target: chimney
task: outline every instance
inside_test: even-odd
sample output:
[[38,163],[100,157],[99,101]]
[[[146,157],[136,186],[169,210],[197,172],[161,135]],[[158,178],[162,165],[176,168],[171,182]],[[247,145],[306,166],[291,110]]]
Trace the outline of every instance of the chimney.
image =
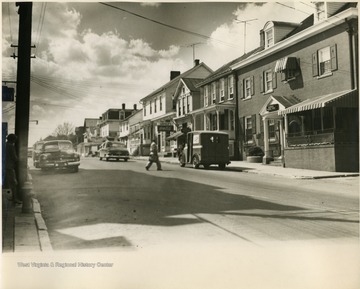
[[172,80],[181,74],[180,71],[171,71],[170,74],[170,80]]
[[133,107],[133,108],[136,112],[137,108],[137,104],[134,104]]
[[125,103],[122,103],[122,109],[125,110]]
[[195,59],[194,62],[194,66],[198,66],[200,64],[200,60],[199,59]]

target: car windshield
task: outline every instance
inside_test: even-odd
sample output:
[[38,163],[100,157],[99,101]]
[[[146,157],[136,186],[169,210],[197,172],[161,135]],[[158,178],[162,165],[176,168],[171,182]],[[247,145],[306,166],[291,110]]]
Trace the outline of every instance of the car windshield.
[[63,142],[56,143],[58,142],[54,143],[45,144],[44,147],[45,150],[70,150],[72,149],[72,145],[71,143]]
[[126,148],[126,146],[124,144],[120,143],[116,143],[112,142],[112,143],[108,145],[108,147],[117,148]]

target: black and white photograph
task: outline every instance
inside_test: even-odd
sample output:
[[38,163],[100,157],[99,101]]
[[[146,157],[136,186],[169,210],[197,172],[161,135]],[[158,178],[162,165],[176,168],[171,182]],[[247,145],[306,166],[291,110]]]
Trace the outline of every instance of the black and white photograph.
[[2,72],[2,242],[0,288],[5,289],[99,289],[360,289],[359,162],[359,66],[358,1],[278,1],[256,2],[252,1],[84,2],[1,1]]

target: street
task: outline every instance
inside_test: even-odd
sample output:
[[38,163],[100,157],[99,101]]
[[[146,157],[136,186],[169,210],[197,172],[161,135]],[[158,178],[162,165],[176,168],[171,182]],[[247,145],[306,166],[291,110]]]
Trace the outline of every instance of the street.
[[163,163],[163,171],[156,171],[155,165],[146,172],[144,160],[132,160],[128,162],[101,161],[97,158],[83,158],[78,173],[70,173],[65,171],[45,172],[35,169],[31,170],[36,196],[41,204],[43,217],[47,225],[54,251],[71,250],[116,251],[123,250],[136,250],[167,247],[174,248],[185,246],[219,245],[224,243],[257,247],[265,247],[276,242],[292,242],[330,244],[357,243],[359,234],[358,178],[313,180],[297,180],[258,175],[240,172],[230,166],[224,171],[215,169],[206,170],[180,167],[176,165]]

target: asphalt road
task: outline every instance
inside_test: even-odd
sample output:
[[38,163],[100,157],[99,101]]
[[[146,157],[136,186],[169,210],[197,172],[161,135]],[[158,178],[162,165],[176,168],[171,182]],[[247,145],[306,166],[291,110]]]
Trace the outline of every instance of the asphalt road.
[[163,171],[156,171],[156,165],[146,172],[144,161],[110,162],[100,161],[96,158],[85,158],[82,162],[78,173],[58,172],[45,172],[35,169],[31,171],[33,177],[35,191],[43,211],[43,216],[48,227],[51,242],[55,251],[70,250],[87,250],[104,251],[137,250],[162,247],[179,248],[186,246],[220,245],[225,243],[231,246],[243,245],[253,247],[266,247],[273,243],[288,244],[294,243],[325,244],[354,243],[358,241],[359,231],[359,203],[357,179],[337,180],[298,180],[243,173],[230,168],[224,171],[215,169],[206,170],[180,167],[173,164],[163,164]]
[[359,187],[358,178],[314,180],[300,180],[244,173],[231,166],[224,171],[183,168],[173,164],[163,164],[163,171],[156,171],[155,167],[145,171],[145,161],[107,162],[92,158],[82,159],[79,173],[57,172],[44,172],[32,168],[34,190],[40,203],[54,251],[50,254],[41,254],[36,258],[23,256],[18,260],[23,262],[36,260],[56,265],[52,268],[23,270],[19,267],[18,281],[28,285],[30,280],[34,288],[74,288],[219,289],[245,288],[250,289],[351,289],[360,287],[359,216]]

